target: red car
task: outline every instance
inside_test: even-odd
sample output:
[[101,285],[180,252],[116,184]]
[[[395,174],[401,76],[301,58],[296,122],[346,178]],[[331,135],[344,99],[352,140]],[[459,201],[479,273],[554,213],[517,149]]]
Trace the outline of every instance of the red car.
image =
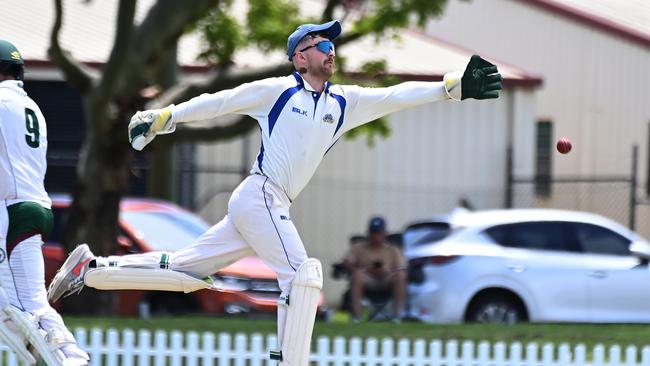
[[[117,307],[119,316],[137,316],[143,313],[160,314],[202,313],[221,314],[259,314],[270,313],[275,314],[280,291],[275,273],[256,256],[249,256],[213,274],[213,280],[221,287],[222,291],[202,290],[187,294],[176,292],[129,290],[118,291]],[[137,253],[151,251],[173,251],[189,245],[200,235],[208,229],[209,225],[200,217],[169,202],[158,200],[138,198],[124,198],[121,203],[120,209],[118,242],[120,246],[120,254]],[[52,207],[54,215],[54,229],[48,241],[43,247],[45,261],[46,283],[49,283],[66,258],[65,251],[58,241],[63,217],[71,202],[70,197],[62,195],[52,195]],[[323,317],[326,313],[322,294],[318,314]]]

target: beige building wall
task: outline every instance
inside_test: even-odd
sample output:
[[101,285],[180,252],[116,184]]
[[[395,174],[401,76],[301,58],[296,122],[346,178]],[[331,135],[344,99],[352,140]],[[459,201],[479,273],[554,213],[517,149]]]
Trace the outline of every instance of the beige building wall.
[[[535,95],[533,90],[508,90],[499,100],[487,101],[439,102],[395,113],[388,118],[393,134],[387,139],[378,139],[373,147],[369,147],[364,138],[349,141],[342,138],[326,157],[312,180],[294,203],[291,210],[292,219],[297,226],[309,254],[323,260],[325,275],[325,292],[328,302],[335,304],[346,285],[345,281],[331,281],[331,265],[340,260],[347,250],[349,235],[365,232],[368,220],[372,215],[379,214],[386,217],[390,232],[400,231],[409,223],[447,212],[455,207],[460,198],[467,197],[477,208],[491,208],[502,207],[505,197],[505,163],[509,118],[512,122],[512,134],[516,153],[515,166],[520,174],[531,174],[533,161],[530,149],[533,135]],[[214,223],[225,214],[229,192],[242,179],[235,174],[206,174],[198,174],[197,195],[204,204],[200,213]],[[236,141],[225,144],[199,148],[198,165],[204,167],[233,167],[240,161],[244,142]],[[248,136],[250,161],[245,166],[249,168],[259,149],[259,131]],[[222,191],[211,198],[212,192]]]
[[[474,50],[497,62],[514,64],[543,78],[544,82],[538,93],[536,120],[552,120],[554,127],[554,138],[567,137],[573,141],[575,149],[568,155],[553,154],[554,176],[605,176],[630,174],[632,144],[639,144],[639,184],[644,187],[648,182],[647,165],[650,113],[647,90],[650,77],[650,46],[631,41],[613,33],[517,0],[500,0],[466,1],[450,0],[443,17],[428,26],[427,33]],[[559,195],[542,205],[577,209],[604,213],[627,225],[627,196],[611,191],[622,188],[617,186],[600,194],[612,196],[599,199],[583,190],[569,197]],[[650,217],[646,206],[637,209],[637,228],[645,237],[650,237]],[[644,189],[639,189],[638,197],[647,200]]]

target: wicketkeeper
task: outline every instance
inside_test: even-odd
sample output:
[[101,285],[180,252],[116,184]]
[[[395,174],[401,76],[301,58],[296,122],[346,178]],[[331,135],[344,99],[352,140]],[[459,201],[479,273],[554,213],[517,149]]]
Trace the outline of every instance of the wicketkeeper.
[[[287,54],[296,71],[287,76],[256,81],[228,90],[202,95],[181,104],[135,113],[127,130],[133,147],[140,150],[159,134],[172,133],[178,123],[205,120],[228,114],[248,115],[258,120],[262,141],[260,151],[252,166],[251,173],[234,191],[229,202],[227,215],[187,248],[171,253],[152,252],[119,257],[95,258],[86,245],[79,246],[70,256],[51,285],[48,295],[51,301],[80,290],[85,285],[101,289],[133,289],[191,291],[210,286],[200,280],[239,259],[255,253],[276,273],[282,291],[278,308],[278,329],[279,349],[271,355],[283,365],[307,366],[316,308],[322,285],[321,263],[316,259],[308,257],[301,239],[291,219],[290,206],[313,175],[326,153],[344,133],[358,126],[399,110],[441,100],[450,100],[498,98],[502,80],[496,66],[476,56],[472,57],[464,73],[456,72],[446,74],[442,82],[407,82],[385,88],[368,88],[352,85],[334,85],[329,81],[334,71],[336,53],[333,41],[341,34],[341,25],[337,20],[322,24],[303,24],[288,37]],[[85,263],[78,274],[72,270],[80,263]]]

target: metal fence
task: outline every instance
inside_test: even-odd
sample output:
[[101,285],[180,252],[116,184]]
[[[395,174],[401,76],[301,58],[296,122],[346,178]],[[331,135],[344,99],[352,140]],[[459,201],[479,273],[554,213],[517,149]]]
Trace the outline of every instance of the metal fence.
[[512,207],[516,208],[537,207],[543,207],[594,212],[611,218],[631,228],[635,226],[634,217],[635,204],[630,201],[632,186],[629,180],[622,177],[596,177],[592,178],[576,177],[554,178],[549,184],[549,196],[541,196],[535,193],[537,181],[533,179],[523,179],[515,180],[513,186],[513,196]]
[[[316,346],[310,356],[310,365],[327,366],[359,365],[440,366],[556,366],[603,365],[650,366],[650,345],[638,350],[635,346],[620,347],[616,345],[609,347],[598,345],[591,349],[580,344],[572,346],[568,344],[555,345],[550,343],[540,345],[532,343],[526,345],[516,342],[512,344],[464,341],[415,340],[386,338],[382,339],[337,338],[318,337]],[[131,330],[94,330],[76,329],[75,334],[80,346],[89,352],[93,366],[212,366],[220,365],[249,366],[274,365],[277,363],[268,359],[268,350],[276,345],[276,336],[271,336],[236,334],[237,335],[172,331],[168,333],[164,331],[151,332],[146,330],[135,332]],[[4,345],[0,345],[0,361],[4,360],[3,365],[18,366],[17,361]]]
[[647,204],[645,200],[639,199],[638,174],[638,146],[634,146],[632,150],[630,174],[611,176],[567,176],[559,177],[553,176],[521,177],[509,176],[506,202],[504,206],[517,208],[524,207],[547,207],[594,212],[611,218],[621,223],[626,224],[632,229],[636,229],[636,219],[638,206]]

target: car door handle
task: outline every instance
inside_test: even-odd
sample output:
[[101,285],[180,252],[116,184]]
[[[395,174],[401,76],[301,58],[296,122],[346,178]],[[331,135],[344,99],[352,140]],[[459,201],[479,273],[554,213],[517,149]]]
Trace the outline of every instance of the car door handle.
[[607,277],[607,273],[604,271],[603,271],[597,270],[599,271],[594,271],[589,273],[589,276],[594,278],[598,278],[600,279],[605,278]]
[[514,271],[518,273],[520,273],[526,270],[526,266],[519,264],[509,264],[508,263],[507,268]]

